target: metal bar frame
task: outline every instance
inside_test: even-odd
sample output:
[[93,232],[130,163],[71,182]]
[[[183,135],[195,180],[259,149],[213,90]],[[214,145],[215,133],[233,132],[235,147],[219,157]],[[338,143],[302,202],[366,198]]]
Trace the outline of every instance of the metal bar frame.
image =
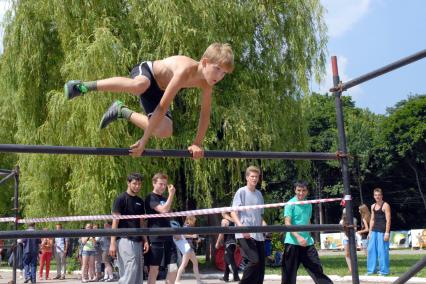
[[399,68],[417,61],[426,57],[426,49],[418,52],[407,57],[401,59],[385,66],[365,74],[360,76],[345,83],[339,83],[332,88],[331,87],[330,92],[346,91],[350,88],[370,80]]
[[[344,117],[341,97],[342,91],[334,92],[336,111],[336,118],[338,131],[339,151],[342,153],[340,163],[342,169],[342,173],[344,189],[346,213],[349,228],[348,232],[349,246],[351,265],[352,283],[359,284],[359,277],[357,256],[356,249],[356,241],[353,217],[353,211],[352,201],[350,197],[351,195],[349,175],[349,165],[347,155],[347,151],[346,138],[344,124]],[[340,81],[338,72],[337,61],[337,57],[333,56],[331,59],[332,61],[333,83],[336,88]]]
[[[29,145],[4,144],[0,144],[0,152],[11,153],[27,153],[50,154],[61,154],[84,155],[97,155],[120,156],[129,156],[129,149],[125,148],[103,148],[85,147],[63,146]],[[204,151],[204,158],[229,158],[252,159],[277,159],[300,160],[337,160],[339,156],[335,153],[323,153],[319,152],[315,153],[311,152],[277,152],[255,151]],[[147,149],[143,152],[142,157],[169,157],[192,158],[192,154],[186,150],[176,150],[172,149],[160,150]]]
[[224,227],[218,226],[204,227],[158,228],[104,229],[89,230],[85,229],[73,230],[41,230],[11,231],[0,231],[0,239],[34,238],[76,237],[88,236],[135,236],[170,235],[195,234],[210,235],[224,233],[228,234],[241,233],[260,232],[262,233],[273,232],[314,231],[343,231],[343,226],[339,224],[313,224],[309,225],[293,225],[289,226],[283,225],[261,226],[239,227]]
[[401,284],[405,283],[419,272],[425,267],[426,267],[426,256],[425,256],[416,263],[407,271],[392,283],[395,284]]
[[[407,65],[426,57],[426,49],[423,50],[382,67],[360,76],[345,83],[340,82],[336,56],[331,57],[333,81],[333,87],[329,90],[335,95],[336,117],[338,131],[339,149],[341,153],[341,157],[340,161],[341,165],[345,196],[346,207],[346,211],[349,227],[349,244],[352,273],[352,283],[358,284],[359,280],[358,265],[357,261],[356,248],[355,231],[353,227],[353,209],[350,191],[347,151],[346,138],[344,126],[343,109],[341,99],[342,92],[347,90],[350,88]],[[426,258],[425,258],[417,263],[407,272],[399,278],[406,277],[402,282],[393,282],[396,283],[403,283],[413,276],[416,272],[416,269],[420,269],[425,266]]]
[[[350,192],[346,137],[344,127],[343,111],[341,99],[342,92],[350,88],[426,57],[426,49],[342,84],[339,78],[336,55],[332,57],[333,80],[334,87],[329,90],[335,94],[336,116],[340,155],[333,153],[282,152],[256,152],[234,151],[205,151],[205,158],[236,158],[306,160],[339,160],[341,164],[349,229],[349,243],[352,271],[352,283],[359,284],[359,278],[355,239],[355,231],[353,227],[353,219],[352,202]],[[15,231],[6,231],[0,232],[0,238],[16,239],[23,237],[51,237],[60,236],[77,237],[86,235],[105,236],[138,235],[175,234],[191,233],[204,234],[231,233],[230,230],[237,232],[279,232],[302,231],[324,231],[328,229],[342,231],[343,226],[337,225],[280,226],[249,227],[245,228],[240,227],[236,228],[213,227],[203,228],[178,228],[144,229],[96,230],[62,230],[57,232],[51,231],[18,231],[18,224],[16,220],[15,225]],[[101,148],[79,147],[0,144],[0,152],[19,153],[62,154],[97,155],[129,156],[129,149],[115,148]],[[179,157],[192,158],[191,154],[184,150],[154,150],[146,149],[142,156],[147,157]],[[394,283],[404,283],[426,265],[426,257],[417,263]],[[18,221],[18,197],[19,169],[17,168],[15,179],[15,216]],[[13,280],[16,284],[16,261],[14,261]],[[11,172],[0,171],[0,175],[7,175],[6,180]]]
[[15,172],[11,171],[13,172],[10,173],[2,179],[0,181],[0,185],[4,183],[11,178],[15,176]]

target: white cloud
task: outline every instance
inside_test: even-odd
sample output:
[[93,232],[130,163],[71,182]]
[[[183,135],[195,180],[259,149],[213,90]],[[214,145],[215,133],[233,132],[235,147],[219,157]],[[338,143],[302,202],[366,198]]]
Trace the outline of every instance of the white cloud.
[[322,5],[325,7],[326,11],[325,15],[325,19],[328,29],[328,33],[330,37],[339,37],[347,32],[361,19],[369,12],[371,5],[371,0],[321,0]]
[[[333,80],[331,63],[329,60],[326,64],[326,74],[323,78],[323,81],[319,84],[313,81],[312,90],[321,94],[329,92],[329,89],[333,87]],[[352,79],[347,75],[348,58],[342,55],[337,55],[337,61],[340,81],[346,82]],[[366,94],[359,85],[349,89],[343,93],[353,96],[352,97],[355,101],[361,97]]]

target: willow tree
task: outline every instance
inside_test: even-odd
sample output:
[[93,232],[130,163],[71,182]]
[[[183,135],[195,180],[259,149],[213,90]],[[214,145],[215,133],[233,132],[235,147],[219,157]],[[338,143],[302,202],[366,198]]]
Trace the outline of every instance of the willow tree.
[[[15,121],[12,142],[22,144],[65,145],[107,147],[128,147],[142,135],[140,130],[124,122],[114,123],[105,130],[99,132],[98,123],[101,115],[113,99],[121,99],[134,109],[139,108],[137,99],[126,94],[95,93],[67,102],[62,94],[62,85],[69,79],[93,80],[113,76],[127,76],[129,69],[139,61],[158,59],[177,54],[181,54],[199,59],[208,45],[215,41],[231,43],[236,57],[236,69],[215,88],[211,124],[204,143],[205,149],[238,150],[297,151],[306,150],[307,144],[306,128],[301,109],[300,97],[307,92],[309,79],[322,73],[324,65],[325,28],[322,18],[322,9],[318,0],[294,1],[148,0],[119,0],[115,1],[95,0],[65,1],[59,0],[15,0],[10,18],[6,23],[4,50],[1,68],[4,100],[9,103],[1,106],[1,115]],[[198,207],[229,203],[226,199],[242,181],[242,172],[249,163],[260,164],[263,169],[279,173],[284,170],[286,163],[266,161],[163,159],[116,157],[17,155],[22,169],[23,191],[27,215],[91,214],[108,212],[113,197],[125,188],[125,176],[132,171],[142,172],[146,178],[143,191],[150,191],[150,175],[159,170],[168,173],[181,194],[181,204],[187,199],[195,200]],[[177,97],[172,106],[174,121],[174,137],[166,140],[151,139],[147,148],[172,148],[185,149],[195,136],[199,111],[199,96],[197,90],[183,90]],[[306,174],[306,164],[297,163],[300,175]],[[2,132],[2,141],[9,141]]]

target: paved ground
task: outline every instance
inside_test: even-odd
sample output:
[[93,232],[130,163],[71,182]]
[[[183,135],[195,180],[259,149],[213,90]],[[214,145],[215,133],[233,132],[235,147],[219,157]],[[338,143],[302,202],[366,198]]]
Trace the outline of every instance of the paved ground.
[[[382,284],[393,283],[398,277],[368,276],[360,276],[360,282],[368,284]],[[70,275],[64,280],[37,280],[37,283],[54,284],[59,283],[74,284],[81,283],[81,282],[76,275]],[[203,283],[208,284],[220,283],[223,284],[224,282],[218,279],[224,274],[220,273],[209,273],[202,275]],[[0,269],[0,275],[3,277],[0,280],[0,284],[7,284],[12,278],[12,271],[9,269]],[[281,275],[266,275],[264,283],[267,284],[281,284]],[[337,284],[347,284],[352,283],[350,276],[341,277],[339,276],[331,275],[330,278]],[[417,250],[412,251],[410,250],[390,250],[391,255],[398,254],[426,254],[425,250],[421,251]],[[299,276],[297,282],[299,284],[304,284],[313,283],[312,279],[308,276]],[[184,278],[181,282],[182,284],[197,283],[190,273],[187,275],[184,275]],[[426,278],[418,278],[414,277],[407,283],[426,284]],[[320,251],[319,255],[342,255],[342,251]],[[17,284],[23,283],[23,279],[18,279]],[[162,281],[157,281],[157,283],[166,283],[163,279]],[[119,282],[111,282],[115,284]],[[233,284],[237,282],[229,282]]]
[[[372,283],[383,284],[392,283],[398,278],[394,277],[366,276],[360,276],[360,282],[363,283],[374,284]],[[41,280],[36,283],[52,284],[56,283],[71,284],[80,284],[81,282],[76,276],[70,275],[64,280]],[[203,283],[208,284],[220,283],[223,284],[224,282],[218,279],[223,275],[220,273],[214,273],[210,274],[203,274]],[[330,276],[334,283],[339,284],[347,284],[352,283],[351,278],[348,276],[343,277],[337,276]],[[281,283],[281,279],[279,275],[266,275],[264,283],[267,284],[277,284]],[[0,279],[0,284],[5,284],[12,279],[12,275],[11,271],[1,271],[2,279]],[[297,282],[299,284],[304,284],[313,283],[312,279],[308,276],[299,276]],[[180,282],[184,284],[196,283],[195,279],[188,275],[184,275],[184,279]],[[413,278],[407,283],[426,284],[426,278]],[[23,283],[23,279],[18,279],[17,284]],[[162,281],[157,281],[157,283],[166,283],[163,279]],[[119,283],[117,282],[111,282],[114,283]],[[229,282],[232,283],[237,283],[235,282]]]

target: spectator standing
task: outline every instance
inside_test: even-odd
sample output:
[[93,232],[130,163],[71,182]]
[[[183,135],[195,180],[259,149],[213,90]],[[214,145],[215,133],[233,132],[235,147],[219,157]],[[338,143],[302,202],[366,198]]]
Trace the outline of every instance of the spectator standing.
[[[96,248],[95,250],[96,243],[96,239],[92,235],[87,237],[81,237],[81,244],[83,245],[82,254],[82,283],[92,282],[96,281],[95,266],[95,262]],[[93,229],[92,224],[87,223],[85,227],[86,230],[90,230]]]
[[[259,284],[263,283],[265,270],[265,256],[264,237],[263,233],[237,233],[235,237],[243,253],[244,257],[248,262],[244,270],[243,275],[239,283],[242,284]],[[256,187],[258,183],[260,175],[260,169],[254,166],[251,166],[246,169],[245,178],[246,176],[246,186],[238,189],[234,196],[232,206],[233,207],[255,205],[264,205],[264,200],[262,194]],[[261,226],[265,224],[262,216],[264,212],[263,208],[243,211],[231,212],[232,218],[237,226]]]
[[[49,274],[50,270],[50,264],[53,251],[53,242],[54,242],[53,238],[43,238],[41,239],[40,252],[41,250],[40,264],[39,279],[42,279],[43,274],[44,266],[46,266],[46,271],[45,278],[46,280],[50,280]],[[42,229],[45,230],[49,230],[46,228]]]
[[[197,284],[201,284],[201,280],[198,265],[198,261],[195,252],[195,245],[194,240],[198,239],[198,235],[194,234],[189,235],[174,236],[174,240],[176,245],[182,253],[182,261],[177,273],[175,284],[179,284],[180,279],[186,268],[190,260],[192,262],[194,274],[196,278]],[[187,216],[184,223],[184,227],[194,227],[196,223],[196,216]],[[179,239],[181,244],[183,245],[179,245]],[[184,245],[188,244],[188,246]]]
[[[218,249],[222,246],[222,241],[225,247],[224,259],[225,263],[225,269],[223,277],[220,279],[226,282],[229,282],[229,273],[231,272],[233,275],[233,281],[240,281],[238,273],[238,268],[236,264],[235,259],[236,243],[235,234],[219,234],[216,243],[215,248]],[[234,227],[234,222],[232,218],[229,213],[225,212],[221,214],[223,218],[221,222],[221,227]]]
[[[376,202],[371,207],[371,213],[370,230],[368,238],[367,273],[370,275],[376,273],[383,275],[389,275],[389,243],[391,220],[391,210],[389,204],[383,200],[383,192],[381,188],[375,188],[373,191],[373,195]],[[377,272],[377,262],[379,270]]]
[[[102,279],[102,254],[101,241],[100,243],[101,237],[95,237],[95,252],[96,250],[95,257],[95,268],[96,280],[98,281]],[[99,228],[98,224],[93,224],[93,229],[99,229]]]
[[[120,278],[118,282],[120,284],[139,284],[143,283],[143,257],[142,252],[146,253],[149,249],[147,241],[145,236],[138,236],[118,237],[112,236],[111,239],[109,251],[112,258],[117,256],[118,262]],[[141,215],[145,214],[144,202],[138,195],[140,192],[142,181],[142,176],[138,173],[133,173],[128,175],[127,180],[127,189],[116,198],[114,202],[112,211],[113,215]],[[144,227],[144,221],[140,218],[136,218],[134,219],[121,219],[123,220],[114,219],[112,225],[112,229],[123,228],[139,228]]]
[[[349,272],[352,272],[350,254],[349,245],[349,241],[347,229],[342,233],[343,235],[342,240],[343,238],[343,244],[344,248],[345,258],[348,268]],[[342,217],[339,223],[340,224],[344,226],[346,228],[349,224],[346,213],[346,208],[344,208],[342,213]],[[353,220],[353,224],[356,229],[357,226],[357,220],[354,216]]]
[[[148,284],[152,284],[156,283],[160,265],[167,266],[167,276],[166,283],[174,283],[176,278],[178,268],[177,265],[177,256],[176,247],[171,236],[149,236],[150,248],[148,255],[149,272],[148,275]],[[176,190],[172,184],[168,184],[168,176],[163,173],[156,173],[152,179],[153,191],[146,197],[145,202],[146,213],[150,214],[167,213],[171,211],[172,205]],[[148,228],[166,228],[171,227],[170,220],[167,218],[148,218]],[[167,198],[163,196],[167,187],[168,193]]]
[[371,218],[371,214],[369,209],[367,205],[363,204],[359,206],[359,212],[361,216],[361,230],[357,231],[357,234],[359,234],[361,238],[362,248],[366,256],[368,255],[367,251],[368,245],[368,240],[369,226]]
[[[41,242],[40,238],[33,238],[29,239],[25,238],[27,239],[23,239],[23,256],[24,272],[25,278],[24,283],[27,283],[31,281],[31,283],[36,283],[36,274],[37,264],[39,249]],[[29,226],[28,231],[35,231],[35,223],[30,223]]]
[[[313,238],[309,232],[287,232],[284,242],[285,244],[282,262],[282,284],[296,284],[297,278],[297,272],[301,263],[303,265],[316,284],[328,284],[333,282],[324,274],[318,253],[314,245]],[[284,211],[285,225],[289,226],[294,225],[308,225],[312,216],[312,205],[310,204],[290,205],[285,206]],[[295,195],[289,202],[305,201],[309,192],[306,182],[301,182],[296,182],[294,186]]]
[[[109,254],[110,241],[111,237],[106,236],[102,236],[100,240],[100,243],[102,251],[102,263],[104,263],[104,268],[105,266],[104,273],[104,277],[102,281],[105,282],[110,282],[114,281],[114,278],[112,264],[113,259],[112,258]],[[109,230],[107,229],[111,229],[111,224],[109,223],[104,223],[104,229]]]
[[[54,247],[57,272],[56,277],[53,278],[62,280],[65,279],[66,271],[66,253],[68,249],[69,243],[69,239],[64,237],[57,237],[59,238],[55,238],[55,249]],[[56,230],[62,230],[62,226],[59,222],[57,225],[56,223]]]

